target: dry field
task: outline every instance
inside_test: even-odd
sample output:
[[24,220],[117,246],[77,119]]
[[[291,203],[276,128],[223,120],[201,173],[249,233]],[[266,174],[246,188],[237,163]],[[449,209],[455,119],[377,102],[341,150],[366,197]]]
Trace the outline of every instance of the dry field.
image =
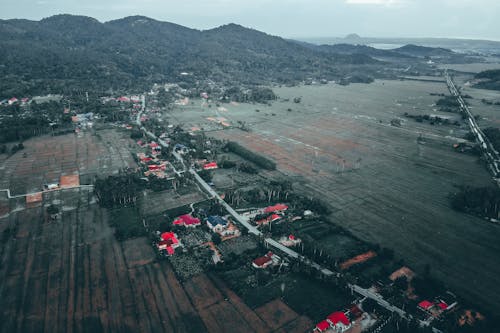
[[25,149],[18,152],[5,161],[0,169],[0,188],[10,188],[13,195],[40,191],[44,184],[60,182],[60,176],[78,174],[88,179],[96,175],[104,176],[117,172],[119,168],[135,167],[135,163],[127,147],[132,141],[127,137],[128,133],[121,133],[115,130],[99,130],[97,135],[93,135],[89,132],[84,132],[78,135],[72,134],[52,137],[46,136],[30,139],[24,142]]

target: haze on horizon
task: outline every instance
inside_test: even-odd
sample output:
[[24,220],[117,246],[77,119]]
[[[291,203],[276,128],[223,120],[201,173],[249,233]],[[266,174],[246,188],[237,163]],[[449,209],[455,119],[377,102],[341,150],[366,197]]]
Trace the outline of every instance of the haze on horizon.
[[254,0],[250,1],[238,0],[213,0],[209,1],[181,0],[50,0],[3,0],[0,19],[22,18],[35,20],[61,13],[90,16],[101,21],[107,21],[133,15],[144,15],[158,20],[171,22],[197,29],[209,29],[228,23],[235,23],[276,35],[295,38],[318,37],[341,37],[353,32],[365,37],[431,37],[464,38],[500,40],[500,21],[497,16],[500,12],[500,1],[496,0]]

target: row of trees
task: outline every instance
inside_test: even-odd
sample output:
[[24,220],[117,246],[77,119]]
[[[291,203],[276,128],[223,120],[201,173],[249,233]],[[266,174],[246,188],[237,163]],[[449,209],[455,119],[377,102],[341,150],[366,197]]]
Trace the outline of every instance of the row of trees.
[[276,163],[273,161],[261,155],[249,150],[235,142],[231,141],[227,143],[225,148],[231,152],[236,154],[252,162],[258,166],[264,169],[269,170],[276,170]]
[[104,179],[98,178],[95,182],[94,190],[99,202],[101,206],[109,208],[120,206],[134,206],[138,198],[139,194],[145,187],[145,182],[139,178],[136,174],[130,173],[126,173],[116,176],[110,176]]
[[497,187],[462,187],[458,192],[451,194],[451,204],[454,209],[463,212],[469,213],[483,217],[499,219],[500,191]]

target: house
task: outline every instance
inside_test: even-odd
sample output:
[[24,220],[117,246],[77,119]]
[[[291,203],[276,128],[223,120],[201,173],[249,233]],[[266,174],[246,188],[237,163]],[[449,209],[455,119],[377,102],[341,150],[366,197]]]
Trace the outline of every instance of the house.
[[122,97],[118,97],[116,100],[119,102],[128,102],[126,103],[130,102],[130,98],[129,98],[125,96],[120,96]]
[[279,241],[279,243],[285,246],[290,247],[295,246],[301,243],[301,239],[294,236],[294,235],[291,234],[287,237],[282,237]]
[[274,222],[282,218],[281,217],[281,216],[277,214],[272,214],[267,217],[256,221],[255,222],[256,224],[260,226],[263,225],[267,225],[272,222]]
[[45,184],[44,187],[45,190],[53,190],[58,189],[60,185],[58,184],[60,183],[48,183],[50,184]]
[[165,232],[160,235],[161,240],[158,242],[157,247],[158,245],[158,250],[163,251],[167,251],[165,252],[169,255],[173,255],[175,253],[175,249],[181,246],[180,242],[178,239],[176,234],[172,232]]
[[330,323],[326,320],[324,320],[322,321],[316,325],[313,331],[314,332],[323,332],[327,331],[330,327]]
[[174,147],[174,151],[178,152],[182,154],[187,153],[188,151],[188,150],[187,146],[186,146],[182,144],[177,143]]
[[260,257],[256,259],[252,262],[252,266],[256,268],[265,268],[274,263],[276,263],[279,261],[279,257],[270,251],[264,256]]
[[19,101],[18,100],[16,97],[12,97],[12,98],[8,100],[8,104],[11,105]]
[[219,216],[208,216],[207,221],[206,220],[208,228],[214,232],[220,233],[226,228],[228,224],[227,220]]
[[239,230],[233,223],[229,222],[226,228],[220,232],[219,233],[222,237],[233,238],[232,236],[233,236],[237,237],[241,235],[241,233]]
[[288,206],[284,204],[275,204],[277,205],[267,207],[264,209],[264,213],[269,213],[282,212],[287,210],[288,208]]
[[326,320],[331,324],[331,328],[336,332],[341,333],[346,331],[352,327],[351,323],[347,316],[343,312],[337,311],[338,312],[334,312],[328,316]]
[[173,221],[173,225],[179,226],[190,227],[195,227],[199,225],[201,225],[201,223],[200,219],[196,218],[189,214],[179,216],[176,220]]
[[442,311],[443,311],[447,310],[448,306],[445,302],[441,301],[436,304]]
[[203,165],[203,169],[206,170],[210,170],[219,168],[218,167],[218,166],[216,162],[209,162],[211,163],[207,163]]
[[427,300],[422,300],[418,305],[419,308],[425,311],[429,311],[434,305],[433,303]]

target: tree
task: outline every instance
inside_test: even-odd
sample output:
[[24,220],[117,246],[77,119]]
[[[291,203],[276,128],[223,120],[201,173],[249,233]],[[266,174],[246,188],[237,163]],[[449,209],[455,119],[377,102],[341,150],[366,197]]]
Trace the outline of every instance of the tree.
[[394,282],[394,286],[398,289],[404,291],[406,291],[408,288],[408,281],[406,276],[399,276]]
[[369,313],[373,312],[376,308],[377,306],[377,302],[374,300],[370,298],[368,298],[364,300],[362,304],[362,307],[364,311]]
[[59,210],[57,206],[53,205],[49,205],[46,210],[49,215],[50,215],[52,219],[53,217],[54,219],[55,215],[59,213]]
[[213,243],[216,245],[220,244],[222,241],[222,240],[221,236],[217,233],[213,233],[211,238]]

